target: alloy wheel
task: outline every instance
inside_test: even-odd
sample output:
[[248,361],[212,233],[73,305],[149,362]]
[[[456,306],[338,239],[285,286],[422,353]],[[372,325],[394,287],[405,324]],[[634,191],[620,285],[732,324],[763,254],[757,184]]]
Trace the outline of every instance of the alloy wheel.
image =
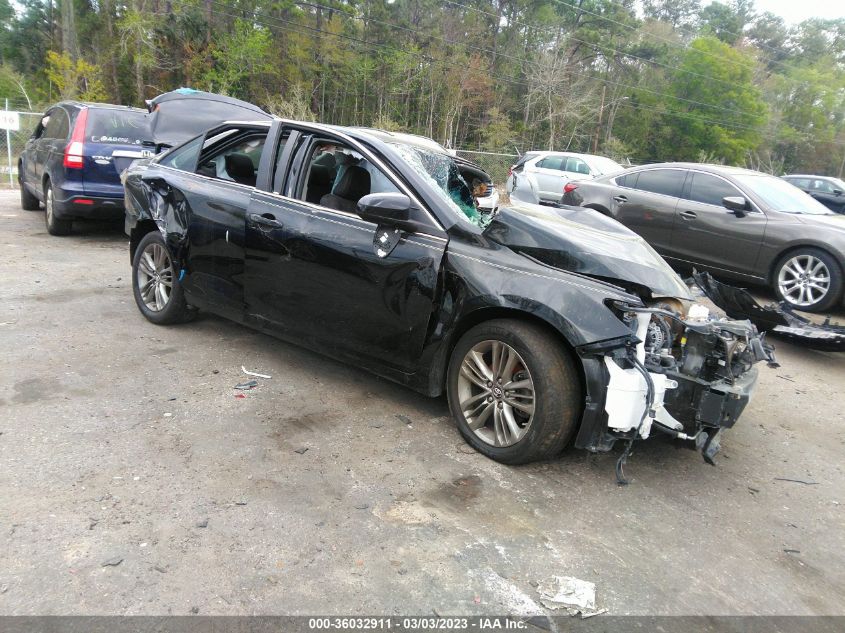
[[137,277],[138,288],[143,302],[150,311],[159,312],[167,306],[171,296],[173,280],[173,272],[172,263],[166,248],[161,244],[153,242],[147,245],[138,260]]
[[467,352],[461,364],[457,387],[459,404],[468,426],[483,442],[498,447],[510,446],[520,441],[528,431],[533,420],[535,405],[535,392],[533,380],[523,359],[514,348],[498,340],[486,340],[478,343]]
[[808,253],[791,257],[780,269],[778,276],[778,287],[781,294],[786,301],[794,306],[805,307],[813,305],[820,301],[828,294],[831,284],[831,275],[827,265],[820,259]]

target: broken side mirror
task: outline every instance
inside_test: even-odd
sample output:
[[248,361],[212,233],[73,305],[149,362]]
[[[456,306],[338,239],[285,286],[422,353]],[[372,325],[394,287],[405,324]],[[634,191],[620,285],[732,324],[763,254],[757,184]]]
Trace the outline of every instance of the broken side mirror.
[[738,217],[744,217],[750,209],[750,204],[746,198],[742,196],[727,196],[722,199],[722,203],[725,208],[732,212]]
[[409,231],[413,230],[413,225],[410,221],[411,211],[411,201],[407,195],[399,193],[374,193],[362,197],[357,204],[357,214],[363,219],[381,226],[389,226]]

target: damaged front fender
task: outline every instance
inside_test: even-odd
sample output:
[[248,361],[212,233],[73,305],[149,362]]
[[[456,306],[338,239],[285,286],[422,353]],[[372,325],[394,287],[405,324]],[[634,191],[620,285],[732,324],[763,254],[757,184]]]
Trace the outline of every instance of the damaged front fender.
[[[577,446],[596,451],[609,450],[617,440],[633,441],[648,438],[654,429],[679,439],[692,441],[710,464],[718,450],[721,431],[732,426],[749,402],[757,379],[756,364],[762,361],[775,364],[773,351],[751,322],[710,317],[703,306],[698,306],[696,319],[686,319],[661,308],[645,307],[617,302],[614,306],[619,316],[636,334],[636,342],[598,353],[586,347],[580,351],[596,382],[603,379],[606,385],[603,403],[588,403],[583,424],[576,441]],[[604,425],[597,422],[602,414]]]

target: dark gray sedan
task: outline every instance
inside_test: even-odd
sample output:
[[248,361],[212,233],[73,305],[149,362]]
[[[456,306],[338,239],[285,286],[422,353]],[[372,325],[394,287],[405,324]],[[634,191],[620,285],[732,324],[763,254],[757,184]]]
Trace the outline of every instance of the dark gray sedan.
[[566,185],[563,204],[591,208],[616,219],[645,238],[663,257],[682,268],[697,267],[725,277],[772,286],[779,297],[795,308],[810,311],[825,311],[841,301],[845,263],[845,216],[836,214],[786,181],[758,172],[732,167],[683,163],[663,163],[634,168],[614,175]]

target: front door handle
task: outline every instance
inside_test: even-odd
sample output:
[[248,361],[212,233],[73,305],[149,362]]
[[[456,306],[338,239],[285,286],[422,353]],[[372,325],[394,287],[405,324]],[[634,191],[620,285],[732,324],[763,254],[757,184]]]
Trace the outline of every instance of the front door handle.
[[692,220],[696,218],[698,214],[693,211],[687,210],[683,210],[685,211],[681,211],[679,215],[683,218],[688,220]]
[[624,204],[628,200],[626,196],[622,195],[618,195],[613,197],[613,200],[619,204]]
[[262,214],[248,213],[248,219],[254,224],[261,228],[272,229],[277,229],[283,227],[282,223],[276,220],[275,216],[269,213]]

